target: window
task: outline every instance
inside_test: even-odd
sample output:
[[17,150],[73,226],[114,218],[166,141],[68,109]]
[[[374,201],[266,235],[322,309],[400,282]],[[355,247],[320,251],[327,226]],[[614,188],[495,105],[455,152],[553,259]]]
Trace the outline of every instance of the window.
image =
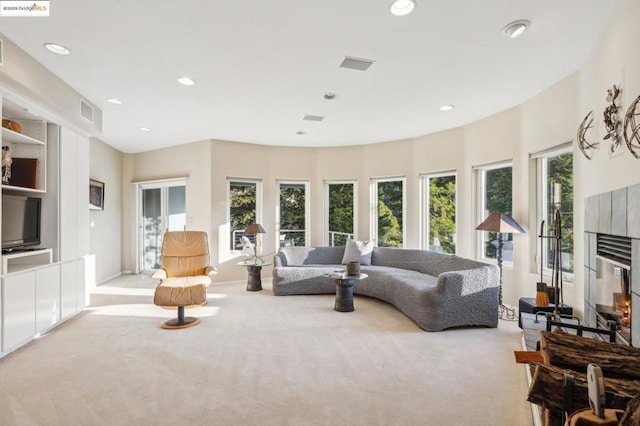
[[280,246],[289,245],[303,246],[307,245],[309,229],[309,209],[308,182],[287,182],[283,181],[278,183],[279,190],[278,195],[279,198],[277,215],[278,219],[278,228],[280,240]]
[[328,232],[325,232],[325,243],[330,246],[345,246],[347,239],[355,239],[356,199],[357,199],[356,192],[357,189],[355,181],[336,181],[334,182],[325,182],[325,228]]
[[423,240],[423,249],[431,250],[446,253],[455,254],[456,250],[456,173],[441,173],[423,176],[422,194],[423,198],[423,227],[424,231]]
[[[495,212],[512,214],[512,167],[511,163],[502,163],[490,166],[480,167],[476,170],[478,200],[477,201],[477,216],[476,225],[485,220],[490,214]],[[476,231],[480,234],[479,241],[479,257],[486,259],[496,259],[497,244],[497,233],[493,232],[482,232]],[[503,242],[502,258],[504,262],[512,262],[513,258],[513,247],[512,234],[507,233],[502,234]]]
[[404,241],[405,201],[405,178],[395,179],[374,179],[371,186],[372,192],[372,233],[378,246],[385,247],[403,247]]
[[[538,166],[538,224],[545,220],[545,235],[550,236],[555,235],[554,219],[555,211],[559,209],[561,216],[561,266],[563,272],[572,274],[574,270],[573,251],[573,157],[571,147],[565,148],[559,148],[554,151],[538,155],[532,155],[532,158],[536,158]],[[544,268],[550,271],[553,267],[553,260],[554,240],[550,238],[543,241],[543,252],[538,254],[541,258]]]
[[[228,213],[230,228],[230,251],[237,251],[241,250],[243,246],[242,239],[244,232],[248,225],[258,222],[260,218],[259,210],[260,182],[252,181],[228,180],[228,199],[227,204],[229,209]],[[255,243],[255,235],[247,235],[245,236]]]

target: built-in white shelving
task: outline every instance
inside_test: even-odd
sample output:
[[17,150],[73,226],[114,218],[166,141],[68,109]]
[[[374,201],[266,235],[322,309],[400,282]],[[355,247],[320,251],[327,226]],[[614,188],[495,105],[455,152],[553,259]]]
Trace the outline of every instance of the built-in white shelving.
[[[2,147],[8,147],[11,157],[15,159],[18,158],[35,159],[37,163],[35,173],[35,187],[14,185],[10,180],[9,185],[2,185],[2,189],[8,189],[14,191],[44,193],[47,189],[47,171],[46,167],[47,163],[47,121],[34,115],[18,105],[8,100],[3,99],[2,108],[2,118],[17,122],[22,130],[18,132],[2,127],[1,132]],[[11,170],[14,174],[20,172],[16,170],[17,165],[13,163]]]
[[53,249],[37,249],[39,250],[25,251],[20,251],[4,254],[2,256],[2,275],[9,274],[50,264],[53,262]]
[[18,133],[9,129],[2,127],[2,143],[17,143],[39,145],[45,145],[45,141],[39,140],[21,133]]
[[25,195],[41,200],[40,244],[31,248],[1,254],[0,271],[0,358],[33,340],[35,336],[47,331],[77,314],[86,305],[86,256],[89,252],[89,211],[88,207],[89,157],[89,140],[45,117],[35,113],[11,99],[0,97],[1,114],[3,119],[14,121],[20,125],[20,133],[0,127],[0,142],[3,147],[8,147],[13,161],[9,184],[0,186],[2,193],[8,195]]

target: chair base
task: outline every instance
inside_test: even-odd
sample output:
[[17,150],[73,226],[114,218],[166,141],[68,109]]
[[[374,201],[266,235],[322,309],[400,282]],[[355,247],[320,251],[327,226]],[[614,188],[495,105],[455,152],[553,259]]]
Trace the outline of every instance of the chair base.
[[200,318],[194,317],[185,317],[182,321],[177,318],[173,318],[168,320],[161,324],[161,328],[166,329],[181,329],[191,327],[196,325],[201,322]]
[[[193,309],[202,307],[208,305],[208,300],[205,300],[202,304],[198,304],[188,305],[184,306],[185,309]],[[176,310],[179,308],[176,306],[162,306],[163,309],[170,310]]]
[[164,329],[181,329],[191,327],[196,325],[200,323],[200,319],[196,317],[185,317],[184,314],[185,306],[177,306],[177,317],[166,321],[160,326]]

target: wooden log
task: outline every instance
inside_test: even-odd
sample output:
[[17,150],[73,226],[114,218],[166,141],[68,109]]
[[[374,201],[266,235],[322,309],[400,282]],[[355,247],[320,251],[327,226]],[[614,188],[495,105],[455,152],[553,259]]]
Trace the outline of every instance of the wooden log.
[[527,364],[534,363],[543,362],[543,358],[540,352],[534,351],[514,351],[514,355],[515,357],[516,363]]
[[[589,407],[588,398],[588,385],[586,374],[538,363],[535,369],[527,400],[532,403],[543,406],[555,416],[561,416],[563,407],[563,384],[564,374],[570,374],[574,376],[575,383],[572,398],[572,411]],[[605,389],[606,407],[624,410],[629,402],[640,393],[640,380],[613,379],[604,377]]]
[[640,380],[640,348],[619,345],[557,331],[555,332],[541,332],[540,346],[545,364],[585,373],[588,363],[594,363],[600,367],[605,378],[619,378]]
[[627,406],[627,408],[621,420],[620,421],[619,425],[624,426],[636,426],[640,424],[640,395],[637,395]]

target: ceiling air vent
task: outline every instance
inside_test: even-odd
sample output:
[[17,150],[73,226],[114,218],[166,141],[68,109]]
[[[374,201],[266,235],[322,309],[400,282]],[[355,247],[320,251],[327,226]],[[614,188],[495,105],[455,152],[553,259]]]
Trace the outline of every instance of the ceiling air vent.
[[368,70],[368,68],[376,61],[366,59],[362,59],[353,57],[345,56],[345,58],[340,65],[340,67],[350,69],[364,71]]
[[93,107],[92,107],[87,103],[85,101],[81,100],[81,109],[80,107],[81,116],[91,122],[93,122]]
[[324,116],[310,115],[305,115],[303,118],[303,120],[311,121],[315,121],[319,122],[323,120],[324,118]]

